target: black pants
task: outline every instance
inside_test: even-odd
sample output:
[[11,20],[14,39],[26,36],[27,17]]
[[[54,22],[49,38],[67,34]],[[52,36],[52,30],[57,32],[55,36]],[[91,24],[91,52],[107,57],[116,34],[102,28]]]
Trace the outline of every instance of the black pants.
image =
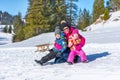
[[76,55],[74,59],[74,63],[77,63],[80,57],[77,55]]
[[[55,53],[52,49],[48,51],[50,52],[45,56],[41,58],[40,62],[44,63],[48,62],[48,61],[53,59],[57,57],[57,53]],[[79,56],[76,55],[74,59],[74,63],[77,63],[79,59]]]
[[41,58],[40,62],[45,63],[50,60],[56,58],[57,54],[58,53],[55,53],[51,48],[50,52],[51,53],[49,53],[45,56]]

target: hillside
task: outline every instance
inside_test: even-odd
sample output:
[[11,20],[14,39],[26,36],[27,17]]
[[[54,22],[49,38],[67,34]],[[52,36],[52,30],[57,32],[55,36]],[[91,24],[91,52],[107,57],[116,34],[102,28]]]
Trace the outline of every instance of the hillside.
[[113,27],[113,28],[116,27],[120,27],[120,11],[115,11],[117,12],[111,12],[110,14],[110,18],[106,21],[100,21],[100,23],[94,24],[94,23],[86,28],[87,31],[93,31],[99,29],[100,30],[101,29],[105,29]]
[[[48,53],[47,51],[43,53],[39,52],[35,53],[36,47],[33,47],[38,44],[48,43],[48,42],[52,44],[54,40],[54,33],[47,33],[39,35],[24,41],[15,43],[12,43],[0,46],[0,80],[82,80],[108,80],[120,80],[119,73],[120,75],[120,68],[119,70],[120,64],[120,35],[119,37],[120,31],[119,27],[120,23],[120,20],[116,21],[114,21],[112,20],[114,17],[112,19],[112,17],[103,25],[103,23],[95,24],[97,25],[92,24],[91,26],[92,30],[90,31],[84,32],[80,32],[81,34],[85,36],[87,42],[85,46],[83,48],[87,55],[87,57],[89,61],[88,63],[80,63],[82,62],[72,65],[68,65],[67,63],[59,64],[52,64],[54,65],[49,64],[49,62],[44,66],[41,66],[35,63],[34,60],[36,59],[40,59],[40,58]],[[116,13],[111,13],[115,16],[120,12]],[[49,46],[52,47],[53,45]],[[49,61],[51,62],[54,60]]]
[[0,11],[0,24],[3,25],[12,25],[13,24],[14,16],[13,16],[7,12],[4,12]]
[[4,45],[10,43],[12,43],[12,34],[0,32],[0,46],[4,44]]

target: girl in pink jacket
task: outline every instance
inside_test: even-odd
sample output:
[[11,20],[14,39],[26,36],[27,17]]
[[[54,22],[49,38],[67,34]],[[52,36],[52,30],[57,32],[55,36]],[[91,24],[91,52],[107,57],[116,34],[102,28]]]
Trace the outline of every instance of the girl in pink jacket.
[[75,56],[77,55],[81,57],[81,62],[86,62],[87,60],[86,54],[85,53],[82,49],[83,45],[84,47],[85,42],[85,38],[79,34],[78,29],[76,29],[67,25],[67,23],[63,23],[62,22],[61,27],[65,34],[68,41],[68,47],[70,48],[70,52],[67,62],[70,64],[72,64]]

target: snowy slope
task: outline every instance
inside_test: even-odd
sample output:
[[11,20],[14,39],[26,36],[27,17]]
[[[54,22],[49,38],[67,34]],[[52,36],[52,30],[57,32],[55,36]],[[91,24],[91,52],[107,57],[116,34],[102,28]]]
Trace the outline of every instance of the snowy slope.
[[114,12],[110,13],[110,18],[106,21],[102,21],[102,22],[97,24],[93,24],[87,27],[86,30],[89,31],[89,30],[92,31],[100,29],[104,30],[102,29],[104,29],[116,27],[120,27],[120,11],[116,11],[118,12]]
[[87,43],[115,43],[120,42],[120,38],[119,33],[120,35],[120,28],[119,30],[120,26],[120,11],[115,12],[109,14],[112,15],[110,17],[107,21],[103,21],[103,22],[97,24],[93,24],[89,26],[86,28],[88,32],[86,33],[85,34],[85,35],[87,39]]
[[12,43],[4,45],[0,45],[1,48],[8,47],[33,47],[40,44],[47,43],[53,44],[55,37],[54,38],[54,33],[52,32],[50,33],[46,33],[36,36],[32,38],[30,38],[21,42]]
[[5,44],[12,43],[12,34],[0,32],[0,45]]
[[[39,59],[43,56],[47,54],[48,52],[43,53],[37,52],[38,53],[33,52],[37,49],[33,46],[44,43],[48,43],[48,42],[52,44],[54,40],[54,33],[46,33],[29,39],[18,43],[9,44],[0,46],[0,80],[120,80],[119,73],[120,75],[120,38],[119,33],[120,35],[120,30],[119,28],[120,22],[118,21],[114,22],[106,22],[106,23],[102,29],[102,27],[95,29],[93,27],[93,31],[81,32],[81,34],[85,36],[87,42],[83,49],[86,53],[89,61],[88,63],[80,63],[72,65],[68,65],[67,63],[50,65],[50,64],[43,66],[41,66],[35,63],[34,60],[35,59]],[[115,17],[118,13],[113,13]],[[96,25],[103,26],[103,24],[102,24],[98,24]],[[107,24],[108,25],[111,24],[108,28]],[[51,45],[51,46],[52,47],[54,45]]]
[[80,63],[72,65],[71,66],[66,63],[60,64],[51,65],[41,66],[35,63],[34,60],[35,59],[39,59],[46,54],[42,53],[35,53],[35,48],[10,48],[0,50],[0,80],[81,80],[79,79],[88,80],[88,79],[95,80],[120,80],[119,76],[120,72],[119,68],[120,64],[120,54],[119,56],[120,50],[120,46],[119,48],[120,43],[115,44],[115,43],[111,44],[87,44],[84,48],[85,52],[86,51],[89,62],[90,63]]

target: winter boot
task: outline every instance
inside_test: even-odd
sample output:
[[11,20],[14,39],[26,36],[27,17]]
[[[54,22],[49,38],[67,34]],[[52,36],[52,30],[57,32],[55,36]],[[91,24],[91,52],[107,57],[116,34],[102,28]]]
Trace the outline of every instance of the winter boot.
[[70,62],[66,62],[70,65],[74,64],[71,62]]
[[84,60],[84,61],[81,62],[83,63],[88,63],[88,60]]
[[43,63],[39,60],[35,60],[35,62],[41,65],[43,65]]

